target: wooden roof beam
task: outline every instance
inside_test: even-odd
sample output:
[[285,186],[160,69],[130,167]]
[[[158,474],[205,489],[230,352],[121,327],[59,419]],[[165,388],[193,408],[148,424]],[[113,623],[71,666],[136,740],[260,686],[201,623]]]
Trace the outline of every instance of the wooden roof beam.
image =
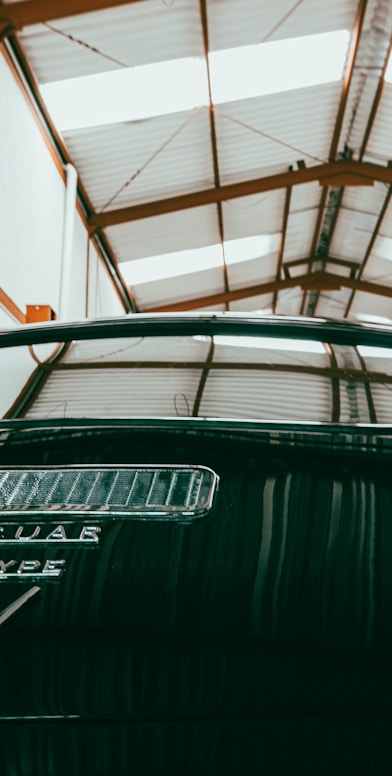
[[6,4],[0,1],[0,23],[5,24],[14,30],[19,30],[27,26],[98,11],[125,5],[130,5],[136,2],[141,2],[144,0],[55,0],[23,0],[21,2]]
[[[202,26],[204,54],[206,65],[208,85],[209,101],[209,109],[210,135],[215,187],[219,189],[221,184],[220,179],[218,151],[217,137],[215,115],[213,108],[210,67],[209,62],[209,42],[208,23],[207,0],[199,0],[200,17]],[[223,262],[223,278],[225,291],[229,292],[229,285],[227,265],[225,260],[224,235],[224,223],[222,201],[216,202],[219,235],[222,248]]]
[[90,232],[128,222],[217,203],[288,187],[317,181],[324,186],[326,180],[334,179],[335,185],[339,185],[342,177],[350,176],[351,185],[369,185],[376,181],[392,185],[392,168],[384,166],[351,160],[340,160],[299,169],[286,171],[243,182],[225,185],[161,200],[149,202],[100,213],[93,213],[89,219]]
[[[277,265],[276,277],[276,281],[279,281],[281,277],[284,254],[287,232],[288,221],[289,217],[292,187],[288,187],[286,191],[281,235],[280,247]],[[272,307],[273,313],[275,313],[278,299],[278,291],[275,291],[274,294]]]
[[307,291],[314,290],[319,291],[323,290],[338,291],[341,287],[363,292],[378,295],[392,299],[392,287],[380,284],[323,272],[311,272],[300,276],[273,281],[224,292],[209,295],[166,305],[157,305],[143,309],[141,312],[176,312],[209,307],[265,294],[276,293],[282,290],[298,287]]

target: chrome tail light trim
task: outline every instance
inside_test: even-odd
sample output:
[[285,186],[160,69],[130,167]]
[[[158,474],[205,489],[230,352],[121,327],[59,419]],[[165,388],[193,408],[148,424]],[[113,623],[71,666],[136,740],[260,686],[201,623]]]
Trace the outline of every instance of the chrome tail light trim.
[[76,466],[56,467],[18,467],[0,468],[0,519],[6,515],[22,515],[27,518],[31,516],[60,514],[89,515],[105,518],[113,517],[166,520],[192,520],[202,517],[211,511],[219,480],[218,476],[211,469],[201,466],[168,465]]

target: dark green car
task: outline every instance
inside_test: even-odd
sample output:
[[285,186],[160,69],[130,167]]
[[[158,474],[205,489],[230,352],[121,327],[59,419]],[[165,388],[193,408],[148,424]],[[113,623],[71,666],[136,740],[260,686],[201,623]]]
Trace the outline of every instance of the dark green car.
[[0,332],[1,398],[0,447],[0,757],[4,776],[150,776],[282,775],[392,774],[391,730],[392,674],[392,329],[327,321],[221,315],[142,315],[77,324],[48,324]]

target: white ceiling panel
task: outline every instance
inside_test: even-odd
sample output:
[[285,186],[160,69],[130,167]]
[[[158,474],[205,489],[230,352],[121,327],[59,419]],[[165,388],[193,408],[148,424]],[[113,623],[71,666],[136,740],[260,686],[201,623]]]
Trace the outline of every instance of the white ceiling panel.
[[382,96],[367,147],[366,156],[381,163],[388,163],[392,158],[391,129],[392,115],[392,83],[384,83]]
[[110,244],[120,262],[195,248],[218,244],[220,240],[216,207],[211,205],[138,220],[111,227],[106,230]]
[[160,199],[206,188],[211,188],[214,184],[209,117],[206,108],[189,113],[169,115],[142,121],[117,124],[65,133],[65,138],[73,159],[88,190],[96,211],[111,210],[142,202]]
[[351,295],[351,290],[343,288],[339,291],[333,292],[321,292],[319,298],[316,310],[318,316],[328,318],[344,318],[346,307]]
[[279,293],[275,310],[276,314],[295,316],[300,314],[302,301],[302,291],[298,287],[293,289],[284,290]]
[[263,311],[272,312],[273,294],[265,294],[263,295],[254,296],[239,300],[230,302],[230,312],[246,312]]
[[392,299],[367,293],[357,291],[354,297],[353,303],[350,310],[350,317],[355,317],[359,314],[375,315],[388,318],[392,318]]
[[225,240],[233,240],[251,235],[266,234],[275,234],[282,229],[285,195],[284,190],[276,190],[233,200],[229,200],[222,203],[222,208]]
[[204,271],[191,273],[178,277],[138,285],[133,288],[134,295],[140,311],[151,308],[159,309],[160,303],[165,304],[173,303],[218,293],[223,293],[224,289],[224,282],[223,265],[222,267]]
[[274,3],[257,0],[225,0],[209,0],[208,4],[210,37],[210,45],[212,49],[221,49],[243,45],[259,43],[267,39],[271,40],[304,35],[309,35],[332,30],[350,28],[354,22],[357,6],[356,0],[345,2],[338,0],[326,3],[322,0],[305,0],[301,3],[294,3],[290,0],[278,0]]
[[228,265],[227,269],[229,284],[231,289],[240,288],[249,285],[256,285],[262,283],[273,281],[275,278],[278,259],[278,253],[251,260],[235,263]]
[[376,254],[376,245],[374,252],[371,256],[366,264],[366,266],[362,276],[364,280],[374,281],[373,282],[392,287],[392,261],[387,259],[378,257]]
[[325,161],[328,157],[331,138],[341,87],[339,83],[317,86],[221,105],[215,110],[218,144],[220,175],[223,183],[230,183],[250,178],[256,178],[286,170],[295,165],[298,160],[304,160],[308,166]]
[[318,214],[318,211],[315,207],[314,209],[290,214],[288,221],[284,253],[284,263],[295,259],[299,257],[305,257],[310,255],[312,242]]
[[183,0],[173,3],[157,2],[153,0],[145,0],[129,5],[68,18],[30,27],[23,31],[21,35],[24,47],[40,84],[123,67],[130,67],[177,58],[202,55],[203,49],[199,6],[197,0]]

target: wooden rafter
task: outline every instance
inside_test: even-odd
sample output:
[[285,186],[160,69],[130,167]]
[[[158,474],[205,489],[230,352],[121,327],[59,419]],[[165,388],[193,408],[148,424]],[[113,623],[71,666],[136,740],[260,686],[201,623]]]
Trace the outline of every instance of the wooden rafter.
[[2,288],[0,288],[0,306],[4,308],[12,317],[20,323],[25,323],[26,319],[26,315],[16,304]]
[[[276,275],[276,281],[280,280],[281,276],[286,238],[290,207],[292,188],[290,185],[286,191],[285,201],[283,215],[283,219],[279,254]],[[274,291],[272,309],[274,314],[276,312],[276,308],[278,296],[278,291]]]
[[317,181],[323,186],[326,179],[335,178],[338,186],[342,176],[348,175],[352,177],[352,185],[367,185],[371,182],[377,181],[388,184],[392,184],[392,168],[390,167],[350,160],[336,161],[270,175],[259,178],[200,191],[105,212],[92,214],[89,219],[89,225],[92,233],[96,230],[134,221],[192,208],[215,204],[221,202],[288,187]]
[[[326,263],[331,263],[336,265],[345,267],[351,270],[356,272],[359,267],[359,263],[349,260],[339,258],[329,255],[325,256]],[[287,277],[290,277],[289,271],[291,267],[299,266],[308,264],[309,262],[312,264],[320,259],[318,256],[308,257],[300,258],[286,262],[285,261],[284,267],[285,273]]]
[[[204,55],[206,63],[208,85],[209,101],[209,113],[211,146],[215,188],[220,189],[220,180],[217,139],[215,116],[213,108],[209,59],[209,40],[208,27],[207,0],[199,0],[200,15],[201,19],[203,38]],[[223,255],[223,278],[225,291],[228,292],[229,288],[228,274],[224,250],[224,226],[222,202],[218,200],[217,205],[217,213],[219,234]]]
[[143,309],[143,312],[177,312],[213,306],[265,294],[273,294],[282,290],[299,287],[307,291],[312,290],[320,291],[321,290],[336,291],[342,288],[348,288],[352,290],[378,295],[392,299],[392,287],[359,279],[332,274],[323,271],[309,273],[291,278],[285,278],[278,281],[271,281],[226,292],[222,292],[166,305],[156,305]]
[[0,22],[5,22],[14,30],[22,29],[27,26],[54,20],[113,8],[119,6],[130,5],[144,0],[55,0],[22,0],[22,2],[5,4],[0,1]]

